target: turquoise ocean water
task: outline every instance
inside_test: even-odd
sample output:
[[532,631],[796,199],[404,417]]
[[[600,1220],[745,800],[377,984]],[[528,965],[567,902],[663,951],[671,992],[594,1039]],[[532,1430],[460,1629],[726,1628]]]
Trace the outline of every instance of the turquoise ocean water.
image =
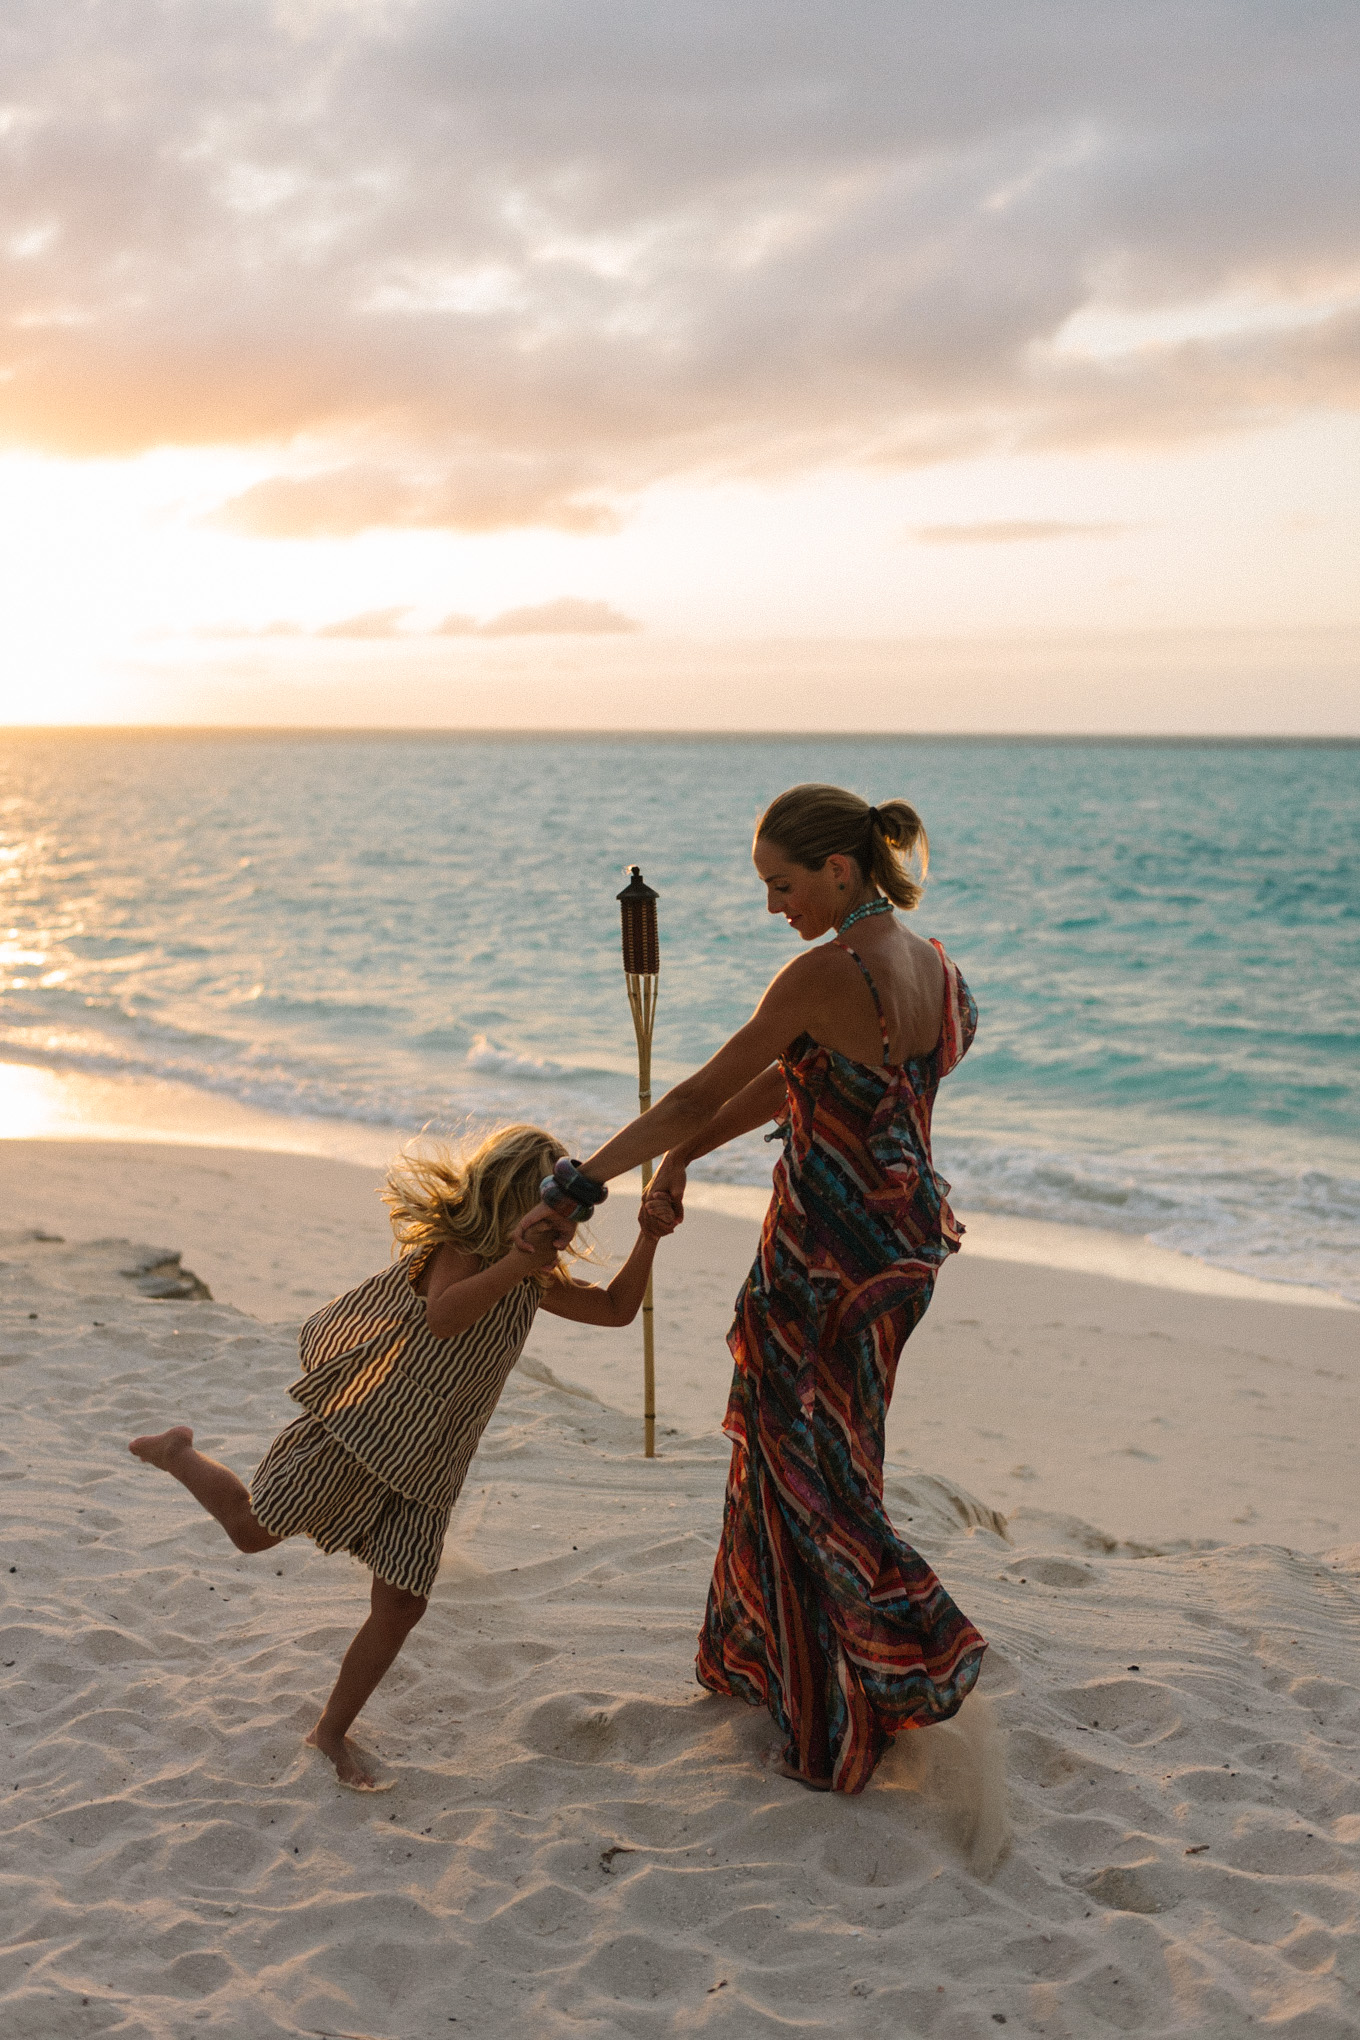
[[[932,838],[931,884],[915,925],[943,940],[973,986],[983,1015],[976,1049],[941,1094],[936,1152],[962,1206],[1123,1229],[1243,1271],[1360,1294],[1360,747],[889,739],[555,738],[282,733],[13,733],[0,739],[0,1057],[109,1075],[168,1077],[275,1110],[409,1130],[508,1115],[542,1120],[582,1149],[629,1114],[635,1078],[613,900],[629,860],[659,889],[663,964],[655,1049],[658,1090],[701,1061],[745,1015],[797,940],[767,914],[748,859],[753,820],[772,794],[803,778],[833,779],[877,800],[903,793],[919,806]],[[753,1137],[702,1166],[723,1181],[767,1180],[770,1150]]]

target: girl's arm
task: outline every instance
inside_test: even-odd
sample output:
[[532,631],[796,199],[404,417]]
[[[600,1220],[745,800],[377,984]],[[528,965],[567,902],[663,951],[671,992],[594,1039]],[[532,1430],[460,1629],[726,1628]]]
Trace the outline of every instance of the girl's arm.
[[437,1338],[450,1338],[474,1324],[496,1301],[528,1276],[554,1266],[558,1250],[556,1239],[540,1231],[524,1247],[516,1244],[498,1261],[484,1267],[475,1256],[448,1244],[439,1248],[418,1288],[425,1296],[427,1324]]
[[628,1259],[606,1288],[577,1281],[563,1274],[548,1285],[541,1307],[560,1317],[582,1323],[611,1328],[621,1328],[633,1322],[642,1303],[658,1240],[641,1229]]

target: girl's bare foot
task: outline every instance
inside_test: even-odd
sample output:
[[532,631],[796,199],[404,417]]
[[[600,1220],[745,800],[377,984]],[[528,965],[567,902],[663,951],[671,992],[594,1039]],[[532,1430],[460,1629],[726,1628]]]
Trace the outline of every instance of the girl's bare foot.
[[306,1744],[320,1751],[334,1764],[339,1784],[353,1790],[364,1792],[379,1792],[391,1790],[395,1782],[392,1778],[383,1778],[375,1759],[345,1736],[335,1736],[324,1729],[319,1721],[305,1739]]
[[191,1427],[181,1425],[170,1428],[160,1433],[140,1436],[130,1441],[129,1450],[133,1455],[161,1470],[171,1471],[171,1461],[181,1453],[192,1448],[194,1434]]

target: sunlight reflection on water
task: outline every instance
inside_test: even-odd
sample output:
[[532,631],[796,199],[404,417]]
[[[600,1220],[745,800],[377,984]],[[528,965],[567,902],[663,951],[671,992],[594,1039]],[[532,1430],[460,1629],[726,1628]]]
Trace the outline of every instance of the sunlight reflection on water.
[[380,1168],[390,1160],[404,1136],[398,1131],[326,1120],[272,1114],[184,1084],[108,1079],[14,1063],[0,1063],[0,1139],[82,1139],[221,1146],[315,1155]]

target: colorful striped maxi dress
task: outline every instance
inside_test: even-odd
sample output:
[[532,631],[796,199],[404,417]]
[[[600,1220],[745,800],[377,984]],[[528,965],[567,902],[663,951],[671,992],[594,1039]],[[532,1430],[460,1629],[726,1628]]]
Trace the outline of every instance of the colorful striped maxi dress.
[[976,1031],[976,1006],[958,970],[936,942],[945,977],[943,1029],[933,1052],[896,1066],[888,1061],[888,1030],[872,975],[851,949],[874,998],[884,1045],[882,1067],[861,1064],[801,1036],[780,1059],[788,1091],[783,1147],[756,1261],[740,1295],[729,1341],[736,1365],[724,1428],[733,1446],[722,1531],[697,1658],[698,1681],[713,1691],[767,1706],[787,1739],[786,1760],[800,1775],[850,1793],[864,1789],[894,1732],[948,1719],[975,1684],[986,1645],[921,1557],[893,1528],[882,1500],[885,1420],[900,1353],[930,1301],[936,1273],[961,1236],[930,1154],[930,1118],[937,1083],[962,1059]]

